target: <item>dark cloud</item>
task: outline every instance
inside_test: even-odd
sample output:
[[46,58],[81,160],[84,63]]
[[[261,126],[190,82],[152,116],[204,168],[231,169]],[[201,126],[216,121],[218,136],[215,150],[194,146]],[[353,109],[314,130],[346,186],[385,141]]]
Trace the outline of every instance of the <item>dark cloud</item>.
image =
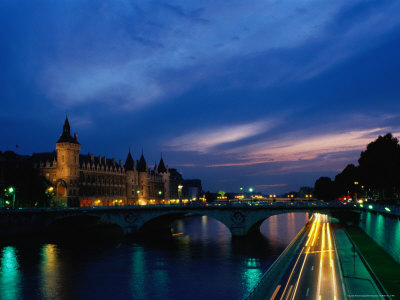
[[[400,51],[400,4],[396,1],[293,1],[289,3],[259,1],[255,0],[232,4],[221,1],[149,2],[121,1],[3,1],[0,5],[0,33],[2,37],[0,84],[2,111],[0,115],[1,149],[13,149],[17,143],[23,153],[53,150],[66,112],[70,115],[72,130],[78,132],[83,151],[124,159],[130,145],[136,158],[143,147],[150,163],[158,158],[162,150],[168,164],[182,170],[185,177],[202,177],[206,188],[232,190],[241,185],[271,186],[275,184],[288,184],[274,187],[275,192],[313,184],[316,177],[324,174],[332,176],[349,162],[354,162],[364,143],[385,131],[399,132],[398,121],[400,86]],[[343,134],[350,138],[354,132],[358,133],[355,148],[327,151],[317,141]],[[274,146],[283,147],[289,154],[279,156],[274,150]],[[310,141],[309,147],[301,145],[301,140]],[[303,146],[296,157],[295,145]]]

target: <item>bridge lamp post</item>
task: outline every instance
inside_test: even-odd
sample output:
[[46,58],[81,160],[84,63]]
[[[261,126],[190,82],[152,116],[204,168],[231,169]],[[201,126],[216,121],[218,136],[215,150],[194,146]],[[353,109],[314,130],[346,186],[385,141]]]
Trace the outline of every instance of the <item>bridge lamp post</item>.
[[252,199],[252,194],[254,190],[251,186],[248,190],[250,194],[250,198]]
[[11,186],[8,188],[8,193],[13,195],[12,206],[13,210],[15,207],[15,188]]
[[159,189],[158,193],[160,200],[162,197],[162,191],[160,190]]
[[178,185],[178,190],[179,200],[179,204],[182,205],[182,193],[183,185]]

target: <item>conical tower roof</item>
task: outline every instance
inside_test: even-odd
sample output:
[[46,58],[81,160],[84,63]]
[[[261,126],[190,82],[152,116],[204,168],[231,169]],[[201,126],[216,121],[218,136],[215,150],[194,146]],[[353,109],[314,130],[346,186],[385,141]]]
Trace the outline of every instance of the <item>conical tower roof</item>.
[[130,170],[134,170],[134,161],[130,151],[129,151],[127,156],[126,161],[124,166],[125,170],[130,171]]
[[146,172],[147,170],[147,164],[144,157],[143,152],[142,152],[138,165],[138,171],[141,172]]
[[64,142],[79,144],[77,140],[71,136],[70,131],[70,126],[69,121],[67,115],[63,126],[63,131],[60,136],[59,141],[58,139],[57,143],[66,143]]
[[158,172],[161,173],[166,173],[167,171],[167,170],[164,163],[162,155],[161,154],[161,158],[158,166]]

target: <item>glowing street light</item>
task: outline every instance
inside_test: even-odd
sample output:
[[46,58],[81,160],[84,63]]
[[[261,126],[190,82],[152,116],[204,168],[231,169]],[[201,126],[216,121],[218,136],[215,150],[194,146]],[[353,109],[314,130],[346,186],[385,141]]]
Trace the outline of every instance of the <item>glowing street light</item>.
[[11,186],[7,188],[8,192],[8,193],[13,195],[12,206],[13,210],[15,207],[15,188]]
[[250,187],[249,190],[250,194],[251,193],[255,190],[254,189]]
[[183,185],[178,185],[178,190],[179,200],[179,204],[182,204],[182,193]]

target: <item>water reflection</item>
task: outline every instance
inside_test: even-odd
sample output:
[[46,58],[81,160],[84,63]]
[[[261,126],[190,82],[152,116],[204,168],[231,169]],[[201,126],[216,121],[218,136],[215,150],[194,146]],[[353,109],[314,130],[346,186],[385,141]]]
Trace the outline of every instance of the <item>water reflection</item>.
[[146,299],[146,291],[143,287],[145,286],[145,279],[146,275],[145,268],[145,262],[144,251],[143,247],[139,246],[135,246],[133,249],[132,262],[132,277],[130,283],[133,299]]
[[369,212],[363,212],[361,218],[360,225],[369,236],[373,238],[376,242],[388,252],[395,255],[400,247],[400,222],[397,218],[385,217],[380,214],[376,214]]
[[9,300],[19,299],[21,295],[21,276],[19,268],[19,264],[17,258],[16,250],[13,246],[8,246],[3,248],[1,252],[0,269],[0,299]]
[[62,289],[62,277],[60,268],[60,264],[58,259],[57,246],[53,244],[47,244],[42,247],[41,252],[41,264],[40,268],[41,272],[41,291],[44,298],[48,299],[52,299],[59,298],[60,294],[59,294]]
[[247,293],[253,289],[262,277],[263,273],[259,268],[249,268],[245,270],[242,276],[243,276],[243,281],[242,281],[245,285],[245,289],[247,292]]
[[35,246],[11,247],[0,248],[0,299],[18,299],[36,294],[38,299],[86,299],[91,298],[120,299],[242,299],[255,285],[274,260],[303,226],[307,218],[304,213],[269,217],[261,226],[262,234],[242,239],[233,239],[228,228],[217,220],[208,217],[194,216],[181,219],[173,223],[173,232],[183,234],[172,236],[164,236],[158,237],[150,236],[140,239],[126,240],[118,244],[102,245],[92,245],[77,243],[70,245],[59,243],[39,243]]

